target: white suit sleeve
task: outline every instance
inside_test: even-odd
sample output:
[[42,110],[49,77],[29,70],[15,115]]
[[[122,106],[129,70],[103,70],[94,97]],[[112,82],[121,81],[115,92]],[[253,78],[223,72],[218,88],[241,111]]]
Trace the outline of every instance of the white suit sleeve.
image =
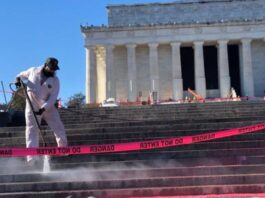
[[52,91],[48,98],[42,106],[42,108],[46,108],[44,109],[48,110],[55,105],[59,92],[60,86],[59,80],[56,76],[54,79],[53,91],[52,89]]
[[23,80],[27,80],[28,79],[30,74],[34,69],[34,67],[30,68],[28,70],[20,72],[16,77],[20,77],[22,81]]

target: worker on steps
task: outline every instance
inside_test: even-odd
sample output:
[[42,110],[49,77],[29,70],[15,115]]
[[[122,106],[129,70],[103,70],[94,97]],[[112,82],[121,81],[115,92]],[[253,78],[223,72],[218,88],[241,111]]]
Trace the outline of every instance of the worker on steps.
[[[58,111],[55,106],[59,91],[59,80],[56,75],[56,71],[59,70],[58,61],[56,58],[50,57],[52,58],[48,58],[44,64],[38,67],[32,67],[25,71],[23,71],[16,76],[16,81],[15,83],[17,88],[21,86],[21,80],[27,80],[27,92],[29,96],[30,101],[26,101],[25,117],[26,121],[26,129],[25,133],[26,139],[26,148],[35,148],[39,147],[39,134],[40,132],[34,116],[35,111],[40,124],[41,119],[45,120],[54,133],[58,147],[66,147],[68,144],[65,131],[64,126],[60,118]],[[32,164],[36,163],[37,158],[32,156],[27,156],[27,162]],[[32,111],[29,102],[31,102],[34,110],[32,113]]]

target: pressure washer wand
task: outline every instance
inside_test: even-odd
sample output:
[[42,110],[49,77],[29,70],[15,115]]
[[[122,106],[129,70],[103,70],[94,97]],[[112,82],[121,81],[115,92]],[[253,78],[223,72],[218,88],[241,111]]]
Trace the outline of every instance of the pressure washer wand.
[[39,129],[41,138],[43,143],[44,148],[45,147],[47,146],[42,133],[41,131],[41,127],[36,115],[31,101],[27,92],[26,86],[25,85],[23,81],[22,80],[20,81],[23,89],[26,96],[26,100],[27,99],[30,106],[32,112],[34,116],[36,122]]

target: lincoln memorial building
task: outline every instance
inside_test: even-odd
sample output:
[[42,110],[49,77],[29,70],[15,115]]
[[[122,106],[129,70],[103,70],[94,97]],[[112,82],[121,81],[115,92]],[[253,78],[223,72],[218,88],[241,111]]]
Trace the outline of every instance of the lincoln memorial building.
[[166,100],[171,99],[175,100],[182,99],[188,94],[186,89],[190,88],[203,97],[212,98],[227,97],[232,86],[236,91],[237,95],[260,97],[264,95],[265,85],[265,0],[179,0],[166,3],[159,3],[120,5],[107,5],[108,19],[108,25],[96,26],[91,25],[81,26],[81,31],[84,37],[86,54],[86,103],[92,103],[101,102],[108,98],[126,101],[136,101],[140,94],[145,101],[150,92],[156,91],[160,100]]

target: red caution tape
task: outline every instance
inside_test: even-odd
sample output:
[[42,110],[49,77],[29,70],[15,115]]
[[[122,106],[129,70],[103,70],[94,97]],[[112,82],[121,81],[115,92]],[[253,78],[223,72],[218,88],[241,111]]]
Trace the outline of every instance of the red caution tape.
[[61,155],[72,154],[70,155],[83,154],[108,153],[113,152],[121,152],[130,151],[145,150],[170,147],[190,144],[228,137],[238,135],[249,133],[265,129],[265,122],[260,124],[252,125],[233,129],[214,132],[207,133],[198,135],[188,136],[155,140],[149,141],[131,142],[127,143],[111,144],[96,145],[84,146],[55,147],[30,148],[4,148],[0,149],[0,156],[10,157],[11,156],[15,157],[20,156],[25,156],[30,155],[34,156],[39,155],[53,155],[51,156]]

